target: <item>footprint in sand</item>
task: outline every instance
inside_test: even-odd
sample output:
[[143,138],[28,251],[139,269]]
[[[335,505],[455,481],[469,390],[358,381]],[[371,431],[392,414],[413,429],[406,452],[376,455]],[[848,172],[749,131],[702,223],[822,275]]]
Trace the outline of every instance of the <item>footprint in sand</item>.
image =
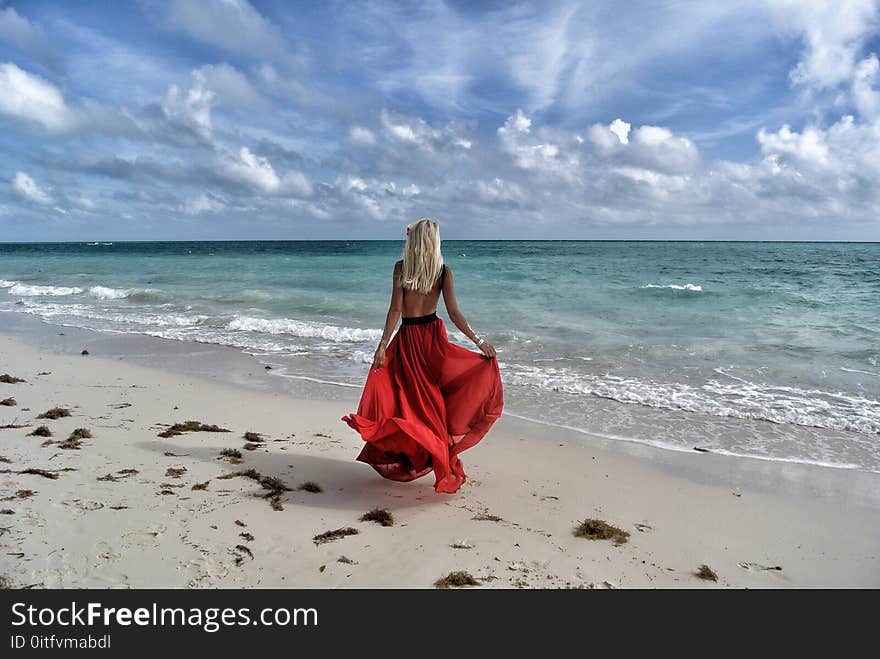
[[154,546],[158,545],[160,537],[166,532],[167,528],[165,525],[156,525],[146,529],[133,530],[122,535],[123,539],[130,541],[139,546]]
[[93,549],[93,552],[96,558],[101,560],[94,566],[100,568],[100,561],[109,562],[121,560],[122,554],[117,551],[106,541],[101,541],[96,544]]
[[200,557],[187,562],[189,563],[179,565],[178,570],[184,572],[184,578],[189,577],[186,584],[191,588],[200,588],[209,587],[218,580],[225,578],[229,572],[228,567],[219,563],[213,558]]
[[61,504],[78,508],[84,511],[91,511],[104,508],[104,504],[98,501],[94,501],[75,499],[63,500]]

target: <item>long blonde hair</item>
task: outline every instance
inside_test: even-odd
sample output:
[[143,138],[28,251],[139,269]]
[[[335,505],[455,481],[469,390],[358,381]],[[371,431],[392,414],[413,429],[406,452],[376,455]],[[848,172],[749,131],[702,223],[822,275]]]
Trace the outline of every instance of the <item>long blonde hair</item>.
[[406,242],[403,253],[403,264],[400,278],[403,288],[425,294],[429,293],[433,288],[443,266],[439,225],[436,221],[430,218],[422,218],[408,229]]

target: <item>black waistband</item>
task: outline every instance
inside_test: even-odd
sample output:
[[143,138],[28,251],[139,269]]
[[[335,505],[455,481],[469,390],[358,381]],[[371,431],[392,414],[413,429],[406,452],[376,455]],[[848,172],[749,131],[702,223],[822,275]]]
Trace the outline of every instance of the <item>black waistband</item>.
[[438,318],[435,312],[430,314],[422,316],[414,317],[402,317],[402,324],[405,325],[423,324],[431,322]]

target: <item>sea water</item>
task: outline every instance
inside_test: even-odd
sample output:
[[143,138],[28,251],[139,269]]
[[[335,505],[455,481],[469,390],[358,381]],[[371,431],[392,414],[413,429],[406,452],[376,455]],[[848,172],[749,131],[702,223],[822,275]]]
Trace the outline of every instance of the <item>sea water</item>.
[[[459,304],[474,329],[497,347],[505,390],[506,413],[620,439],[684,450],[700,448],[717,452],[880,471],[880,243],[830,243],[511,241],[444,241],[443,256],[453,272]],[[212,242],[0,244],[0,311],[33,315],[47,322],[107,332],[139,333],[172,340],[214,343],[236,347],[271,365],[276,376],[356,389],[362,385],[382,328],[390,297],[392,268],[403,247],[399,241]],[[470,345],[447,319],[441,302],[439,311],[454,341]]]

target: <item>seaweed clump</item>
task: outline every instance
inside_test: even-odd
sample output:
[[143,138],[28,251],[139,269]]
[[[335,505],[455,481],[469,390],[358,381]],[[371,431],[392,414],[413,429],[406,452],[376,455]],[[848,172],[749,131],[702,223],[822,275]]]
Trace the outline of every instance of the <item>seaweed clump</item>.
[[359,534],[358,529],[351,527],[346,527],[324,532],[313,537],[313,542],[318,545],[337,540],[349,536]]
[[72,416],[69,409],[60,407],[54,407],[42,413],[37,416],[38,419],[46,419],[55,420],[59,418]]
[[480,584],[471,574],[465,571],[455,571],[437,580],[434,585],[438,588],[442,589],[472,586],[479,586]]
[[52,437],[52,432],[46,425],[41,425],[28,434],[29,436]]
[[90,430],[86,428],[76,428],[66,440],[57,443],[58,448],[70,450],[77,450],[81,449],[82,440],[93,437]]
[[359,521],[372,521],[387,527],[389,526],[393,526],[394,522],[393,515],[388,511],[384,509],[374,508],[361,516]]
[[472,520],[481,521],[502,522],[504,519],[496,515],[489,514],[479,514],[473,517],[472,516]]
[[14,376],[9,375],[8,373],[3,373],[5,374],[0,374],[0,383],[13,384],[25,382],[25,380]]
[[593,519],[587,519],[578,526],[573,534],[577,537],[580,537],[592,540],[613,540],[616,545],[620,545],[624,544],[628,541],[630,534],[626,531],[611,525],[601,520]]
[[317,483],[313,481],[306,481],[298,486],[297,490],[301,491],[305,491],[311,493],[319,493],[323,492],[323,488]]
[[699,578],[705,580],[716,582],[718,581],[718,576],[716,572],[706,564],[702,564],[694,574]]
[[9,407],[16,406],[17,402],[15,398],[10,397],[2,400],[0,400],[0,406],[5,406]]
[[207,424],[197,421],[190,420],[182,423],[175,423],[162,432],[158,434],[159,437],[166,438],[183,434],[185,432],[229,432],[231,431],[213,424]]

